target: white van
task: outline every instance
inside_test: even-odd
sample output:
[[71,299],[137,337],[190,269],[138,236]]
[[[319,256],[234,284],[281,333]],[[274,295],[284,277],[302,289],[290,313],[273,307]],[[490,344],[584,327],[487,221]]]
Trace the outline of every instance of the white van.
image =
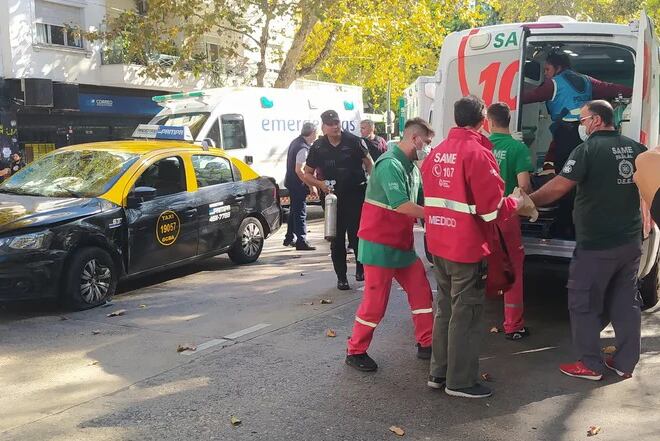
[[[632,86],[634,91],[631,99],[617,99],[612,101],[619,116],[621,130],[623,134],[650,147],[658,146],[660,115],[660,55],[658,41],[654,34],[653,25],[643,11],[639,20],[628,25],[578,22],[569,17],[557,16],[541,17],[536,23],[506,24],[466,30],[448,35],[444,41],[435,80],[437,85],[433,108],[432,124],[437,134],[436,143],[440,141],[453,125],[453,103],[463,96],[471,94],[481,97],[488,105],[494,102],[506,102],[512,110],[511,130],[522,132],[534,163],[540,166],[551,141],[549,126],[551,121],[543,103],[520,105],[521,90],[539,85],[543,82],[543,67],[546,55],[552,50],[561,50],[570,55],[574,70],[601,80]],[[553,210],[546,210],[536,224],[524,223],[523,230],[526,254],[565,261],[571,258],[576,243],[572,240],[563,240],[552,236]],[[654,306],[658,300],[658,247],[660,236],[657,226],[653,225],[645,208],[644,213],[644,252],[640,268],[641,286],[640,290],[646,307]]]
[[338,112],[344,130],[358,135],[363,112],[362,87],[302,80],[296,82],[288,89],[244,87],[218,88],[178,94],[158,96],[152,99],[164,108],[152,120],[150,124],[189,127],[196,142],[200,143],[210,139],[217,146],[245,162],[261,175],[274,178],[280,187],[283,197],[287,194],[284,184],[288,146],[300,134],[303,123],[310,121],[320,126],[320,113],[331,108]]
[[403,115],[405,121],[416,117],[420,117],[429,122],[432,120],[432,104],[435,96],[436,78],[432,76],[420,76],[403,91],[404,104]]

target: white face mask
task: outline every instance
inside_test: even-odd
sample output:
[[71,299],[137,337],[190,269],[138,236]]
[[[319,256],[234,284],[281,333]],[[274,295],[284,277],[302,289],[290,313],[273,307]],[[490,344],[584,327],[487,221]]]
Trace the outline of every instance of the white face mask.
[[579,125],[578,130],[579,135],[582,141],[586,141],[589,137],[589,134],[588,134],[585,126],[583,125]]
[[416,156],[418,161],[422,161],[427,157],[430,152],[431,149],[429,145],[425,145],[422,149],[416,149]]

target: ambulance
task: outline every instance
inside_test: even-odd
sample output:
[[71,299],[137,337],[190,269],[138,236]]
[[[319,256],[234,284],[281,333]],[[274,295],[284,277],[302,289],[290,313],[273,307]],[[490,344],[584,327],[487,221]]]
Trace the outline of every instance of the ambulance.
[[[521,106],[520,98],[523,90],[540,85],[544,80],[543,70],[545,58],[550,51],[562,51],[570,56],[574,70],[601,80],[632,86],[634,95],[629,99],[619,97],[613,101],[621,133],[654,149],[658,144],[660,117],[660,60],[659,43],[654,33],[653,23],[643,11],[640,18],[628,25],[582,22],[563,16],[544,16],[532,23],[505,24],[465,30],[448,35],[443,44],[438,68],[435,75],[436,91],[433,104],[432,124],[436,131],[436,144],[442,140],[453,125],[453,103],[461,97],[471,94],[482,98],[487,105],[497,102],[506,102],[512,110],[511,131],[522,133],[524,142],[529,146],[532,162],[540,168],[551,140],[549,127],[551,122],[544,103],[534,103]],[[572,257],[575,241],[553,237],[551,226],[555,220],[554,211],[549,209],[543,212],[538,222],[524,224],[523,233],[527,255],[566,262]],[[660,236],[657,226],[653,225],[645,208],[644,213],[644,251],[640,268],[640,289],[646,308],[653,307],[658,301],[658,248]]]
[[280,187],[282,196],[289,194],[284,187],[288,146],[300,133],[304,122],[314,122],[320,127],[320,113],[331,108],[338,112],[344,130],[359,136],[360,122],[363,116],[362,87],[305,80],[298,80],[287,89],[247,87],[227,87],[154,97],[153,100],[163,108],[149,124],[171,126],[188,126],[197,143],[206,143],[223,149],[252,167],[260,175],[274,178]]
[[403,115],[404,121],[417,117],[420,117],[429,122],[432,120],[432,106],[435,95],[435,88],[436,84],[434,76],[420,76],[403,91],[404,104],[403,111]]

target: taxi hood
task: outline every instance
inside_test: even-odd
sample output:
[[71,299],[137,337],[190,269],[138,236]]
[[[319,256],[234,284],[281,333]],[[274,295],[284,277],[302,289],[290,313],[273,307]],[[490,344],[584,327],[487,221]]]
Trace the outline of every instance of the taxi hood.
[[58,198],[18,195],[0,193],[0,233],[31,227],[45,227],[49,225],[88,216],[102,211],[102,205],[100,200],[93,198]]

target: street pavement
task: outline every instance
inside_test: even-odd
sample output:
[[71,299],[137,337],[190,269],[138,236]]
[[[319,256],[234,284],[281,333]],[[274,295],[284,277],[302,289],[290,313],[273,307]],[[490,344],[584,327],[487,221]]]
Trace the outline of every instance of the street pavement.
[[[591,425],[601,429],[594,440],[660,440],[660,314],[643,314],[642,358],[633,378],[624,382],[609,372],[600,383],[566,377],[557,370],[558,363],[572,360],[563,272],[547,272],[539,264],[529,265],[526,280],[526,317],[533,336],[518,342],[505,341],[503,334],[489,332],[494,325],[501,329],[502,305],[500,300],[488,300],[483,328],[481,371],[489,376],[494,395],[490,399],[472,400],[451,397],[427,387],[428,362],[416,359],[409,309],[404,294],[395,283],[386,317],[377,330],[370,354],[380,364],[377,373],[359,373],[344,364],[345,339],[349,336],[362,285],[352,281],[353,291],[336,291],[328,245],[323,240],[320,220],[310,223],[310,241],[320,249],[305,253],[281,246],[284,230],[269,239],[258,263],[240,267],[221,256],[157,275],[124,283],[110,306],[79,312],[62,311],[49,304],[11,305],[0,311],[0,440],[391,440],[400,438],[388,429],[400,426],[409,440],[584,440]],[[603,332],[603,346],[614,344],[610,327]],[[197,347],[195,351],[176,352],[179,345]],[[114,318],[106,315],[122,309],[125,313]],[[421,231],[416,231],[417,243],[421,245]],[[333,330],[337,337],[327,337],[327,330]],[[236,425],[231,424],[232,416],[242,421]]]

